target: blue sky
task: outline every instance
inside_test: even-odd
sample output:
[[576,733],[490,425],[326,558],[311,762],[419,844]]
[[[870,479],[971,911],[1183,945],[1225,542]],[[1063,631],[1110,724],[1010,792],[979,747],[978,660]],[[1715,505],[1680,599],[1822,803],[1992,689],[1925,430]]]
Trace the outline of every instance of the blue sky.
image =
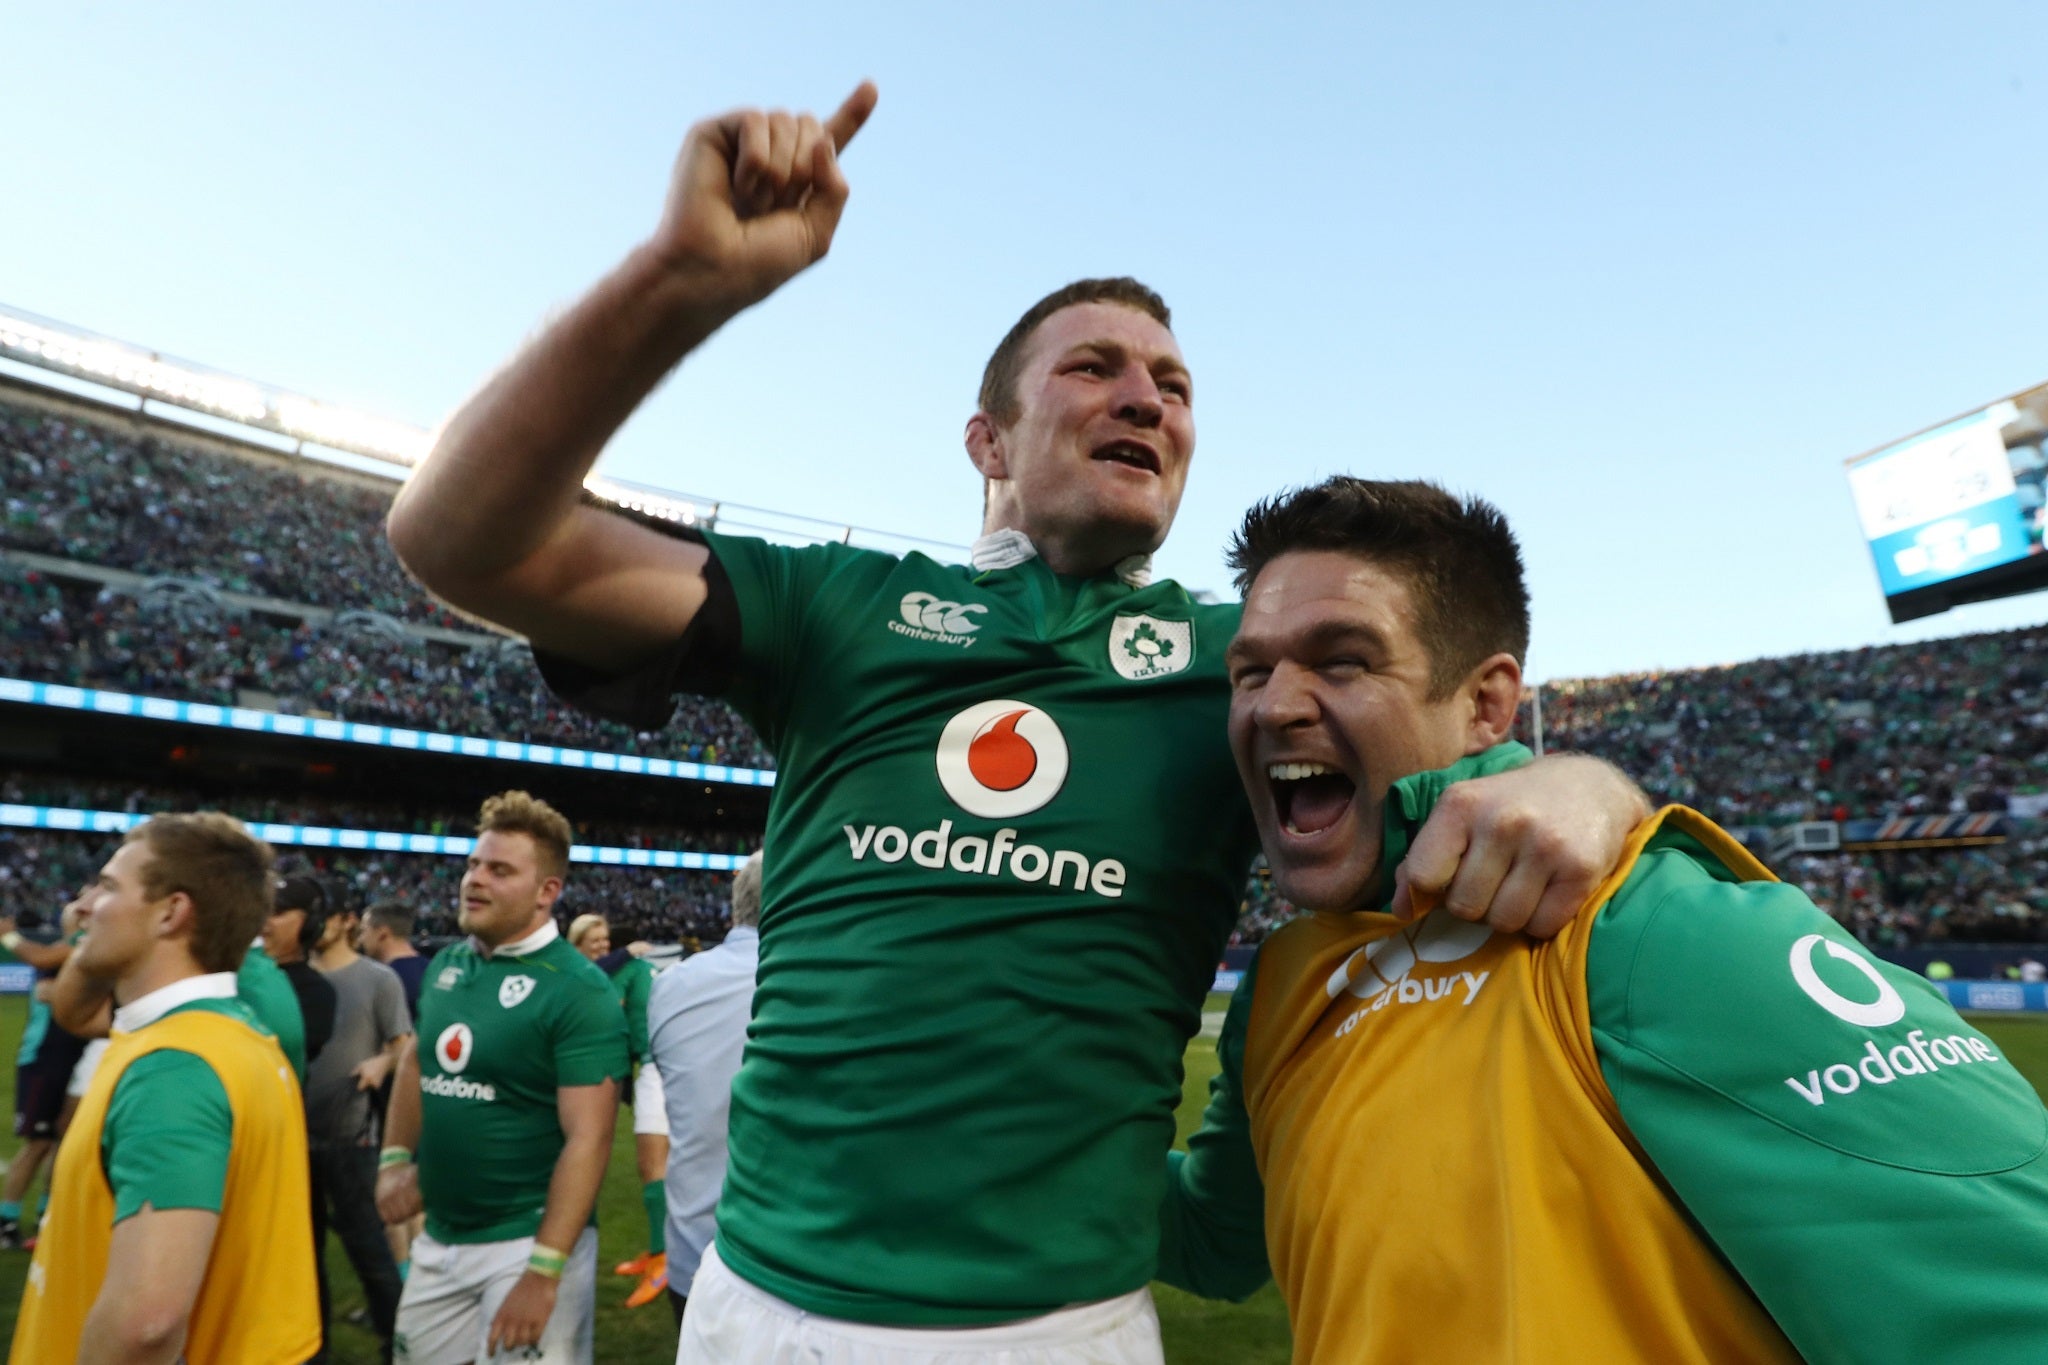
[[318,396],[430,425],[652,226],[676,146],[694,118],[743,102],[828,109],[863,75],[880,83],[882,106],[845,159],[855,194],[832,257],[713,339],[619,436],[606,472],[699,494],[960,542],[975,534],[980,495],[959,440],[987,350],[1032,298],[1080,274],[1136,273],[1167,294],[1197,380],[1201,439],[1187,502],[1160,567],[1194,587],[1224,588],[1220,547],[1249,500],[1333,472],[1432,477],[1499,502],[1523,535],[1537,614],[1530,672],[1548,678],[1706,663],[2048,620],[2039,595],[1892,628],[1854,520],[1842,460],[2048,376],[2047,9],[2028,5],[886,5],[878,15],[799,1],[772,10],[679,5],[0,6],[9,137],[0,141],[0,302]]

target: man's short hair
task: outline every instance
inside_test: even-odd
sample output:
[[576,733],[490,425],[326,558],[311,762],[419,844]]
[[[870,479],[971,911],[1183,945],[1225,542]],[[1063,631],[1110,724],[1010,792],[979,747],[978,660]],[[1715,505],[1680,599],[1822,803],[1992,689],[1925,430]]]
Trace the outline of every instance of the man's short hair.
[[381,929],[402,940],[410,941],[415,922],[415,915],[410,907],[396,901],[386,901],[371,905],[364,913],[364,921],[367,927]]
[[255,838],[241,821],[219,812],[157,815],[129,831],[122,843],[143,845],[149,857],[141,875],[144,895],[155,901],[181,891],[193,902],[195,924],[188,950],[204,972],[236,971],[272,907],[274,852],[268,844]]
[[735,874],[732,894],[731,925],[736,928],[758,925],[762,893],[764,854],[756,850]]
[[1017,388],[1030,338],[1046,319],[1065,308],[1090,303],[1112,303],[1143,312],[1170,330],[1172,313],[1158,293],[1132,277],[1081,279],[1050,293],[1029,308],[999,343],[986,365],[978,399],[978,407],[1003,427],[1015,422],[1022,412]]
[[576,917],[571,923],[567,936],[569,942],[572,946],[580,948],[584,938],[597,928],[609,928],[607,920],[603,915],[595,913],[586,913]]
[[1247,593],[1261,570],[1276,557],[1296,551],[1341,551],[1380,565],[1405,579],[1414,600],[1417,634],[1430,659],[1431,701],[1449,695],[1482,660],[1502,651],[1523,662],[1529,639],[1529,602],[1519,546],[1503,514],[1478,497],[1459,498],[1428,481],[1372,481],[1337,475],[1319,484],[1285,492],[1253,506],[1233,539],[1227,558],[1241,595]]
[[539,853],[543,877],[566,878],[572,841],[572,829],[567,819],[547,803],[522,790],[510,790],[490,797],[482,804],[478,825],[478,835],[490,832],[524,833],[532,839]]

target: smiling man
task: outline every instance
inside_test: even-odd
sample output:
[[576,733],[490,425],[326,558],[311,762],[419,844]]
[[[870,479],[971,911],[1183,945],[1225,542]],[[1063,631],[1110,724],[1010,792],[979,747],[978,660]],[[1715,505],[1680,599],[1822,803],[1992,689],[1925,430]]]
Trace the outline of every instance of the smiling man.
[[1274,1276],[1288,1305],[1298,1362],[1451,1359],[1502,1361],[1989,1361],[2048,1358],[2048,1115],[2025,1079],[1916,975],[1873,960],[1824,914],[1696,812],[1668,806],[1638,827],[1612,870],[1555,940],[1541,943],[1434,912],[1411,924],[1387,914],[1393,868],[1452,783],[1529,762],[1511,732],[1529,626],[1519,549],[1498,511],[1430,485],[1337,478],[1253,509],[1232,553],[1247,600],[1229,656],[1231,746],[1279,890],[1311,911],[1267,940],[1226,1016],[1206,1123],[1170,1165],[1160,1276],[1194,1292],[1237,1298]]
[[[677,690],[727,696],[776,752],[757,990],[745,1064],[731,1090],[730,1161],[713,1244],[689,1290],[679,1360],[1159,1361],[1149,1282],[1183,1053],[1239,905],[1255,840],[1225,746],[1223,655],[1237,609],[1202,604],[1149,568],[1176,515],[1194,451],[1193,385],[1164,301],[1131,278],[1080,280],[1028,308],[990,356],[964,444],[985,485],[983,532],[966,567],[831,544],[794,548],[716,531],[674,537],[584,503],[580,483],[613,431],[682,357],[826,252],[849,194],[836,157],[874,108],[865,84],[828,120],[749,110],[700,123],[686,140],[657,232],[454,415],[390,514],[391,542],[424,584],[458,606],[525,634],[559,693],[647,730],[667,722]],[[1560,923],[1642,814],[1641,796],[1609,769],[1568,761],[1459,792],[1407,869],[1473,917]]]

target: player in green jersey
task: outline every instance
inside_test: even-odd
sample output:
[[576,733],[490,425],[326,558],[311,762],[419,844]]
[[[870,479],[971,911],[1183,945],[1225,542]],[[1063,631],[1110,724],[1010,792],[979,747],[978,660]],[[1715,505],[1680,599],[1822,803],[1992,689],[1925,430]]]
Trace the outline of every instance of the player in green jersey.
[[[675,688],[727,695],[777,752],[755,1014],[731,1109],[731,1159],[716,1239],[690,1291],[682,1359],[754,1358],[785,1331],[865,1350],[883,1328],[914,1328],[896,1352],[1027,1350],[1156,1361],[1148,1281],[1183,1054],[1235,913],[1255,840],[1222,734],[1227,695],[1221,656],[1237,617],[1148,572],[1178,505],[1194,445],[1191,378],[1158,297],[1134,281],[1091,281],[1049,297],[1019,320],[991,360],[966,445],[987,486],[984,532],[969,568],[830,545],[793,550],[738,536],[673,537],[582,504],[580,482],[611,433],[682,356],[824,253],[848,196],[836,155],[869,116],[876,94],[865,84],[828,120],[747,111],[702,123],[688,136],[658,232],[459,411],[390,514],[393,547],[435,593],[532,639],[560,692],[651,725],[663,722]],[[1506,927],[1562,922],[1643,811],[1640,795],[1606,768],[1558,761],[1454,794],[1406,863],[1405,876]]]
[[427,969],[416,1024],[417,1046],[403,1055],[395,1084],[378,1180],[378,1208],[388,1224],[426,1213],[425,1234],[416,1240],[397,1320],[395,1359],[415,1365],[463,1365],[496,1352],[549,1365],[588,1365],[593,1358],[596,1246],[592,1215],[609,1150],[627,1054],[624,1018],[605,975],[560,937],[551,913],[567,871],[572,832],[566,820],[545,803],[516,790],[486,800],[462,885],[459,921],[470,937],[441,951]]
[[646,1251],[616,1266],[614,1273],[640,1281],[626,1299],[627,1308],[643,1306],[661,1295],[668,1283],[665,1236],[667,1217],[664,1180],[669,1154],[669,1131],[661,1078],[650,1059],[648,1009],[654,972],[643,956],[650,945],[638,942],[613,950],[609,924],[601,914],[580,914],[570,925],[568,941],[609,975],[626,1019],[630,1058],[634,1070],[631,1095],[636,1161],[648,1231]]

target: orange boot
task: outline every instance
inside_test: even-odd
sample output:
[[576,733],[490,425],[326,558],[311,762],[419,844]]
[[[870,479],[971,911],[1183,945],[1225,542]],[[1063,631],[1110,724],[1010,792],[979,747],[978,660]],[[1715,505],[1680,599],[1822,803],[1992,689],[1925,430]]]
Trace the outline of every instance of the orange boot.
[[625,1306],[630,1309],[640,1307],[662,1296],[668,1285],[668,1273],[665,1253],[657,1253],[648,1257],[649,1267],[642,1279],[625,1301]]

